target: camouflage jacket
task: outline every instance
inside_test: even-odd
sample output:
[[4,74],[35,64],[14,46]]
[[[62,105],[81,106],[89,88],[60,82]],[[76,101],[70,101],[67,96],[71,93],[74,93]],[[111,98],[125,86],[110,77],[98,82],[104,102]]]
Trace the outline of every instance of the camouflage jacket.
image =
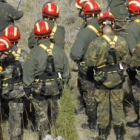
[[[46,20],[52,27],[52,34],[51,35],[53,39],[54,37],[55,44],[60,47],[64,48],[65,44],[65,28],[62,26],[57,25],[57,23],[51,20],[47,19]],[[30,34],[30,35],[28,39],[28,45],[30,49],[37,45],[38,44],[38,40],[39,39],[35,38],[34,32],[33,34],[33,30]]]
[[16,61],[14,57],[11,53],[9,53],[7,58],[6,59],[1,61],[0,64],[3,70],[0,74],[1,80],[0,86],[2,87],[2,97],[7,99],[18,98],[22,97],[24,95],[22,81],[22,68],[19,61]]
[[[90,67],[97,67],[102,65],[106,65],[107,61],[107,57],[109,56],[109,52],[108,51],[110,47],[109,43],[102,37],[100,37],[91,42],[90,46],[88,48],[85,59],[87,61],[85,61],[87,66]],[[126,60],[127,60],[129,56],[128,51],[129,53],[127,44],[125,40],[125,39],[120,36],[118,36],[118,39],[115,46],[117,63],[122,63],[120,62],[127,63]],[[113,32],[112,34],[107,34],[108,38],[109,37],[112,41],[114,37],[115,36]],[[110,61],[110,65],[112,63],[114,63],[114,61],[112,58]]]
[[[25,87],[29,87],[33,82],[35,79],[35,77],[40,75],[44,73],[44,69],[45,70],[47,65],[47,61],[48,55],[44,49],[39,46],[35,46],[31,51],[29,56],[27,58],[25,63],[23,67],[23,81],[25,85]],[[59,46],[55,45],[54,46],[52,53],[53,51],[53,56],[54,60],[55,70],[56,72],[60,72],[62,75],[62,79],[63,77],[64,82],[68,82],[67,81],[70,77],[70,72],[69,63],[65,53],[63,49],[58,47]],[[49,39],[43,39],[39,41],[39,44],[43,44],[48,47],[49,45],[50,47],[50,43]]]
[[118,19],[126,19],[124,18],[129,17],[129,12],[127,8],[126,0],[108,0],[108,7],[111,13]]
[[2,34],[2,32],[8,25],[13,24],[14,24],[14,20],[18,20],[23,17],[23,11],[19,11],[15,10],[12,6],[2,0],[0,0],[0,34]]

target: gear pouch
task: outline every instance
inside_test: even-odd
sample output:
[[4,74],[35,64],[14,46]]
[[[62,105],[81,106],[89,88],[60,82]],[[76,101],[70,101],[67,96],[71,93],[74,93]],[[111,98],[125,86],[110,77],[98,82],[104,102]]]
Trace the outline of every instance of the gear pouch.
[[94,74],[94,80],[97,82],[102,82],[106,80],[106,76],[104,72],[100,71],[95,73]]
[[59,90],[58,85],[56,80],[50,80],[46,81],[41,81],[37,83],[36,82],[33,86],[33,89],[35,93],[40,94],[46,96],[53,96],[59,94]]
[[108,88],[113,88],[118,85],[122,82],[122,79],[119,73],[115,72],[116,73],[111,73],[107,74],[106,80],[103,82],[103,85]]

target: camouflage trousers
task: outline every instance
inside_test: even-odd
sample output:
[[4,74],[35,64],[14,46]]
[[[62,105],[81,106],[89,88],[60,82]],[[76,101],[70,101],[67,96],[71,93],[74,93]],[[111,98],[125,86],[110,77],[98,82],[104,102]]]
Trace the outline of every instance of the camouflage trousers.
[[4,139],[3,138],[2,133],[2,125],[1,127],[2,122],[2,118],[1,105],[1,99],[0,102],[0,140]]
[[40,135],[43,137],[44,137],[49,133],[50,133],[51,128],[54,128],[56,126],[56,122],[58,114],[59,108],[59,99],[58,95],[56,96],[45,96],[37,94],[35,95],[34,93],[34,99],[32,101],[33,105],[35,109],[37,125],[39,134]]
[[24,92],[22,84],[17,84],[19,85],[14,85],[14,86],[13,90],[10,90],[10,86],[9,86],[5,89],[2,90],[2,96],[3,98],[8,100],[9,102],[8,101],[9,111],[9,116],[8,123],[9,121],[8,131],[11,136],[15,137],[22,134],[22,125],[23,109],[23,102],[21,98],[24,96]]
[[[140,81],[137,81],[136,84],[132,86],[133,95],[134,95],[135,99],[137,102],[135,106],[135,110],[137,110],[136,113],[138,113],[138,115],[140,116]],[[138,110],[137,109],[138,109]]]
[[23,103],[24,102],[20,101],[20,99],[15,99],[17,100],[10,100],[8,104],[9,106],[9,125],[8,130],[10,135],[14,137],[18,136],[22,134],[22,127],[23,111]]
[[113,122],[113,124],[119,126],[123,125],[125,121],[125,117],[123,109],[123,103],[124,91],[122,89],[110,90],[101,90],[97,89],[95,92],[95,98],[98,104],[97,111],[97,123],[99,127],[99,128],[103,129],[107,127],[108,126],[110,122],[110,118],[112,118]]
[[97,101],[96,103],[94,92],[95,94],[95,87],[93,82],[86,80],[83,78],[79,77],[78,79],[80,84],[80,86],[83,96],[86,106],[86,112],[88,117],[88,121],[91,122],[94,120],[96,120],[97,108]]

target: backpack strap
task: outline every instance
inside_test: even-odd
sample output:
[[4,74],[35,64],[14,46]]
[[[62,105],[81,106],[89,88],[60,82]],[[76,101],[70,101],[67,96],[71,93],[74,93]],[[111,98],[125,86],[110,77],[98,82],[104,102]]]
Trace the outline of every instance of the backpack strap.
[[140,20],[138,19],[136,19],[132,22],[139,23],[140,23]]
[[50,35],[50,38],[53,39],[54,39],[55,34],[57,30],[57,24],[55,22],[55,24]]
[[101,36],[100,32],[92,25],[88,25],[87,28],[91,29],[97,36]]
[[46,51],[49,56],[52,56],[53,54],[52,49],[53,51],[54,45],[54,43],[51,43],[49,47],[49,48],[43,44],[39,44],[39,48],[40,47]]
[[[117,62],[116,51],[115,46],[116,48],[116,43],[118,39],[118,36],[115,35],[112,41],[107,35],[103,35],[102,37],[107,41],[110,46],[110,48],[108,52],[111,57],[112,57],[115,65]],[[110,63],[108,57],[107,60],[108,65]]]
[[17,52],[13,51],[12,50],[13,57],[14,55],[15,60],[19,60],[20,58],[21,52],[21,48],[17,48]]
[[118,39],[118,36],[116,35],[114,36],[113,41],[106,35],[101,36],[110,44],[110,48],[115,48],[116,43]]

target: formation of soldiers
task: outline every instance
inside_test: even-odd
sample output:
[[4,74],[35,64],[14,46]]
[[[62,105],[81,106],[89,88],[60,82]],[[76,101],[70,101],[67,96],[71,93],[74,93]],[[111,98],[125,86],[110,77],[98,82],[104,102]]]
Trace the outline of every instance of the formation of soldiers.
[[[82,124],[82,129],[91,129],[99,132],[95,140],[107,140],[108,129],[110,121],[112,120],[116,136],[116,140],[124,140],[125,119],[124,106],[123,107],[124,96],[131,95],[131,97],[135,96],[135,107],[137,118],[132,122],[127,122],[127,125],[131,127],[140,127],[140,76],[140,39],[140,0],[129,0],[128,2],[124,0],[114,0],[108,1],[107,11],[102,12],[99,4],[94,0],[77,0],[75,6],[79,12],[79,16],[83,19],[83,23],[80,28],[75,41],[71,49],[70,56],[77,66],[78,76],[78,86],[82,99],[83,106],[75,111],[78,113],[85,111],[88,117],[88,121],[86,124]],[[18,47],[18,43],[21,37],[19,28],[14,24],[14,20],[19,20],[23,15],[23,11],[16,10],[4,0],[0,0],[0,8],[1,12],[0,17],[0,90],[0,96],[1,102],[8,101],[9,111],[9,128],[10,140],[21,140],[23,132],[22,122],[22,118],[24,107],[23,103],[26,98],[35,108],[38,136],[39,134],[39,140],[45,140],[46,136],[51,133],[51,129],[52,127],[56,128],[56,122],[59,112],[59,103],[63,90],[67,85],[70,78],[70,69],[68,59],[64,51],[65,41],[65,31],[64,27],[57,25],[56,21],[59,16],[59,8],[57,4],[53,2],[46,2],[42,8],[42,18],[35,23],[28,39],[28,46],[30,49],[30,54]],[[2,129],[0,125],[0,140],[2,140]]]

